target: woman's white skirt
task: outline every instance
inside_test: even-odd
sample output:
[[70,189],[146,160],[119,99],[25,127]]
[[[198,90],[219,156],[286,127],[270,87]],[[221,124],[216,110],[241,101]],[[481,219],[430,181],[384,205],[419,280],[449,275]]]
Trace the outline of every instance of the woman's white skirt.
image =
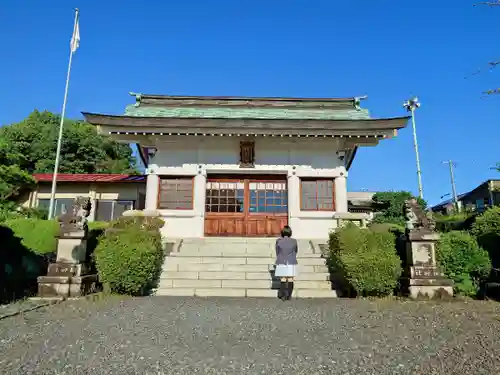
[[275,276],[278,277],[296,277],[297,275],[296,265],[291,265],[277,264],[275,270]]

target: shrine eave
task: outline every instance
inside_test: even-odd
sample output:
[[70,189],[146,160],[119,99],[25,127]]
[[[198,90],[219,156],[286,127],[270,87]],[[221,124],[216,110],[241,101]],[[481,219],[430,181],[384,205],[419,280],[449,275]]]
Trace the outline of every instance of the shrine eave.
[[128,134],[195,135],[254,135],[287,136],[364,136],[386,137],[390,133],[395,133],[406,126],[410,117],[402,117],[375,119],[344,119],[340,120],[294,119],[279,119],[217,118],[176,118],[109,115],[83,112],[86,121],[94,125],[106,128],[107,132],[117,134]]

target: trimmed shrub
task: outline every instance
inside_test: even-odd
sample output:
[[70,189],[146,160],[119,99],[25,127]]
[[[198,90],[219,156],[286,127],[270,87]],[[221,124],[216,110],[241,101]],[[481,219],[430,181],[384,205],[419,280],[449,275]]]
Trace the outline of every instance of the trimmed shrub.
[[446,276],[455,282],[455,289],[458,294],[473,296],[478,293],[481,282],[487,278],[491,269],[491,263],[487,252],[479,246],[476,239],[467,232],[457,231],[453,231],[448,233],[442,234],[436,250],[436,257],[439,264]]
[[[111,224],[104,234],[100,236],[94,255],[100,282],[107,286],[111,292],[130,295],[146,295],[158,280],[164,256],[162,245],[161,236],[158,230],[149,230],[143,229],[147,224],[136,221],[122,220],[126,218],[122,218]],[[116,228],[125,225],[125,221],[129,226],[124,229]]]
[[373,232],[380,232],[387,233],[387,232],[391,233],[395,236],[395,240],[394,244],[397,254],[403,265],[406,263],[407,259],[406,245],[405,232],[405,227],[396,224],[384,223],[374,223],[369,226],[369,229]]
[[149,231],[159,231],[163,226],[165,222],[161,219],[156,217],[132,216],[128,217],[121,217],[118,219],[109,223],[109,228],[116,229],[127,229],[132,228],[141,229]]
[[500,268],[500,207],[496,206],[487,210],[482,214],[476,217],[475,223],[472,226],[471,233],[477,237],[479,245],[488,251],[491,260],[494,268]]
[[26,296],[36,291],[37,285],[37,277],[46,273],[49,260],[55,254],[56,248],[56,237],[58,226],[56,222],[44,220],[17,218],[8,220],[0,226],[0,301],[5,302]]
[[396,253],[395,244],[395,235],[387,231],[374,232],[368,229],[363,229],[351,224],[330,233],[329,246],[330,252],[328,262],[334,273],[346,282],[348,286],[354,290],[358,296],[379,296],[390,295],[398,285],[398,281],[402,271],[400,259]]

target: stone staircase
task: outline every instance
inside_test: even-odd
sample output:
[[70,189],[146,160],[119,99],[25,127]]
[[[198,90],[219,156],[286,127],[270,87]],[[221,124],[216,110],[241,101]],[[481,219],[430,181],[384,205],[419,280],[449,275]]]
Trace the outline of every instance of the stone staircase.
[[[280,281],[274,278],[275,238],[199,238],[179,240],[173,247],[173,251],[165,259],[158,287],[154,293],[159,296],[242,297],[277,297]],[[293,297],[304,298],[333,298],[337,296],[330,283],[330,277],[319,247],[309,240],[299,240],[298,269],[298,275],[296,279]]]

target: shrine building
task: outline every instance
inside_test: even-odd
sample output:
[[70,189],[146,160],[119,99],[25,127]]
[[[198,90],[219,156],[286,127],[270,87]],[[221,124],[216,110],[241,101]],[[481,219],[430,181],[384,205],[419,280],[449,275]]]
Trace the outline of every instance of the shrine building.
[[409,117],[371,118],[368,110],[360,107],[361,98],[273,98],[174,96],[134,94],[135,102],[127,107],[124,115],[110,115],[84,112],[85,120],[98,127],[99,134],[109,135],[120,142],[137,143],[146,168],[147,180],[145,206],[148,211],[157,210],[166,223],[161,233],[168,238],[196,238],[212,236],[259,237],[277,236],[285,224],[291,225],[295,238],[309,239],[326,238],[330,230],[336,227],[335,217],[347,213],[347,194],[346,181],[349,169],[359,147],[375,146],[382,140],[396,136],[398,130],[405,127]]

